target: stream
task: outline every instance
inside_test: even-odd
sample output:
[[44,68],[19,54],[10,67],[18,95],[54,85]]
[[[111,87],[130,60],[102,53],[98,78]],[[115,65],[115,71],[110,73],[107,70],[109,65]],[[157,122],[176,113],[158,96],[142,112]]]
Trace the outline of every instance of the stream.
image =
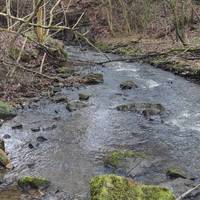
[[[45,97],[18,111],[17,117],[3,124],[0,130],[0,135],[10,134],[11,138],[5,139],[6,151],[9,152],[12,162],[15,167],[12,171],[6,173],[3,177],[8,183],[17,177],[24,175],[33,175],[45,177],[51,181],[52,185],[50,189],[52,191],[60,190],[71,196],[62,199],[72,199],[82,200],[88,198],[89,188],[89,180],[94,176],[109,173],[113,173],[112,169],[104,166],[103,160],[109,151],[121,149],[126,149],[143,152],[150,157],[150,161],[139,166],[132,172],[131,177],[140,182],[154,184],[169,184],[171,188],[175,190],[175,193],[181,190],[186,180],[181,180],[176,188],[171,187],[174,183],[167,178],[165,170],[169,167],[174,166],[179,166],[187,173],[191,180],[187,180],[191,184],[200,182],[200,86],[168,72],[156,69],[146,64],[136,63],[116,62],[112,62],[101,66],[88,65],[77,67],[78,72],[85,74],[89,72],[101,72],[104,76],[104,84],[95,85],[81,86],[77,88],[64,88],[57,95],[65,95],[71,100],[78,100],[78,93],[86,93],[91,95],[86,107],[74,112],[69,112],[66,108],[65,103],[55,103]],[[147,119],[139,113],[131,112],[122,112],[117,110],[116,106],[129,103],[137,102],[159,103],[164,106],[165,110],[164,114]],[[82,51],[78,48],[68,47],[69,55],[72,60],[93,61],[97,62],[107,59],[99,53],[89,51]],[[21,198],[21,193],[15,191],[13,192],[0,192],[0,200],[17,200]],[[128,80],[133,80],[138,86],[138,88],[129,90],[120,90],[120,83]],[[24,129],[11,129],[16,124],[22,124]],[[197,193],[189,199],[200,199]],[[45,138],[45,140],[38,140],[39,135]],[[34,132],[30,129],[41,129],[37,132]],[[46,200],[57,199],[49,196]],[[127,175],[119,171],[117,173],[121,175]],[[113,58],[118,57],[114,55],[107,55]],[[29,148],[31,144],[33,148]],[[180,192],[184,192],[185,188]]]

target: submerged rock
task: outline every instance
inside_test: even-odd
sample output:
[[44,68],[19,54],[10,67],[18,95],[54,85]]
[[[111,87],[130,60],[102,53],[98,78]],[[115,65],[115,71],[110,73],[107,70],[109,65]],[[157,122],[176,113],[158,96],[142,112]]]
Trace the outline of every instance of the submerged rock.
[[84,77],[85,82],[84,80],[84,82],[87,84],[92,85],[99,84],[104,82],[103,75],[104,74],[98,73],[91,73],[87,75]]
[[12,129],[23,129],[23,125],[21,124],[16,124],[12,126]]
[[175,200],[175,198],[173,194],[170,190],[158,186],[150,185],[143,185],[126,178],[114,175],[105,175],[101,176],[95,177],[90,181],[90,186],[91,200]]
[[44,142],[48,140],[48,139],[42,136],[39,136],[39,138],[38,136],[36,140],[39,142]]
[[157,103],[128,103],[130,104],[121,105],[117,106],[117,110],[120,111],[128,112],[126,111],[133,112],[137,112],[141,113],[146,116],[156,115],[160,114],[165,111],[165,109],[161,104]]
[[66,106],[66,109],[71,112],[81,109],[88,106],[87,105],[87,104],[81,101],[77,100],[69,102]]
[[42,129],[39,127],[34,127],[36,128],[31,128],[31,131],[34,132],[38,132]]
[[[8,134],[6,134],[2,137],[5,139],[10,139],[12,137]],[[1,148],[1,147],[0,146],[0,148]]]
[[7,119],[11,119],[15,117],[16,116],[16,112],[15,112],[13,107],[7,103],[6,103],[2,101],[0,101],[0,119],[6,120]]
[[42,129],[44,131],[48,131],[53,130],[57,128],[57,125],[55,124],[53,124],[49,126]]
[[34,148],[33,144],[29,143],[28,146],[31,150],[32,149]]
[[25,176],[18,179],[18,184],[21,188],[26,190],[29,189],[47,189],[45,188],[49,187],[50,183],[51,182],[46,179],[41,177],[39,177]]
[[120,88],[123,90],[135,88],[139,88],[138,87],[134,81],[128,80],[129,81],[125,81],[120,84]]
[[79,95],[79,100],[81,100],[85,101],[89,100],[90,96],[89,94],[81,93]]

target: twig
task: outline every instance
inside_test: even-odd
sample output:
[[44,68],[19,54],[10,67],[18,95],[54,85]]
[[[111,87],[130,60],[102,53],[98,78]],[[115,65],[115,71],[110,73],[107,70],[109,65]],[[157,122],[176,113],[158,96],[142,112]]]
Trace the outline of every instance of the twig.
[[198,184],[198,185],[191,189],[187,191],[176,199],[176,200],[180,200],[184,198],[192,192],[197,189],[200,188],[200,184]]
[[40,67],[40,74],[42,74],[44,62],[46,57],[46,52],[45,52],[43,57],[42,60]]
[[77,21],[72,28],[73,29],[77,28],[76,27],[79,23],[83,17],[85,13],[86,12],[83,12]]
[[[27,43],[27,36],[24,41],[21,49],[19,53],[18,57],[16,61],[16,63],[20,63],[19,62],[21,58],[22,53],[25,47],[26,41]],[[11,78],[16,70],[16,66],[14,66],[12,71],[10,75]]]
[[28,22],[22,18],[14,17],[16,16],[9,15],[5,13],[0,12],[0,15],[6,17],[10,17],[10,18],[21,22],[28,25],[35,27],[37,27],[45,29],[53,29],[57,30],[58,29],[65,30],[69,30],[73,31],[73,29],[69,27],[65,26],[56,26],[52,25],[48,26],[50,25],[45,25],[37,24],[30,22]]
[[22,53],[25,47],[27,40],[27,36],[24,41],[21,49],[16,62],[19,63],[19,62],[21,58]]
[[[50,15],[49,26],[51,26],[53,21],[54,15],[53,13],[57,6],[60,4],[61,0],[58,0],[55,5],[54,5],[50,11]],[[49,34],[49,28],[46,33],[46,36],[50,35]]]

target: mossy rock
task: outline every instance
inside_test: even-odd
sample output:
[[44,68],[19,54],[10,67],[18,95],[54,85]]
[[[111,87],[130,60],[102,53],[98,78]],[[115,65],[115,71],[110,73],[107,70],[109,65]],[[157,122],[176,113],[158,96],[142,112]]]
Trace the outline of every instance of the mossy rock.
[[162,114],[165,110],[165,109],[161,104],[157,103],[130,103],[128,104],[120,105],[116,107],[118,111],[131,112],[138,112],[144,114],[146,116],[157,115]]
[[104,82],[103,75],[104,74],[98,73],[91,73],[87,75],[84,77],[84,80],[85,84],[92,85],[94,85],[99,84]]
[[30,188],[37,189],[47,189],[45,188],[49,187],[50,183],[51,182],[46,179],[42,177],[41,177],[25,176],[18,179],[18,185],[23,189],[32,189]]
[[66,108],[69,112],[73,112],[79,110],[88,106],[88,104],[84,102],[78,100],[74,100],[74,101],[69,102],[66,104]]
[[84,101],[85,101],[89,100],[90,96],[89,94],[83,93],[79,93],[79,100]]
[[64,47],[65,47],[63,42],[57,39],[55,39],[51,37],[49,37],[46,42],[45,45],[47,48],[49,53],[56,59],[63,63],[65,63],[68,59],[68,55]]
[[109,155],[105,158],[104,162],[105,166],[110,166],[116,168],[121,167],[125,167],[126,165],[127,159],[132,158],[141,158],[146,159],[147,157],[144,153],[140,152],[137,152],[129,150],[123,150],[119,151],[121,150],[116,151],[118,150],[114,151],[108,154]]
[[166,171],[166,174],[169,178],[174,179],[178,178],[182,178],[186,179],[187,177],[186,178],[186,173],[181,169],[177,167],[170,167],[172,168],[168,168]]
[[90,183],[90,188],[91,200],[175,200],[173,193],[169,190],[168,189],[157,186],[140,184],[135,182],[130,179],[114,175],[102,175],[104,176],[93,177]]
[[2,101],[0,101],[0,119],[6,120],[7,119],[11,119],[16,116],[16,113],[13,107],[9,104]]

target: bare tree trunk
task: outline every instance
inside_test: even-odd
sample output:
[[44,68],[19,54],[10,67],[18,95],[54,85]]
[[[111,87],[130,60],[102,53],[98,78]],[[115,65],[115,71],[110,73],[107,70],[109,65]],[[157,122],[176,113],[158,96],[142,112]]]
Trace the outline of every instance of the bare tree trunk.
[[[45,25],[46,19],[45,1],[46,0],[43,0],[41,5],[36,12],[37,24],[40,25]],[[36,27],[36,33],[38,40],[38,42],[42,44],[43,43],[45,42],[46,36],[46,31],[45,29],[40,27]],[[38,4],[38,0],[34,0],[34,6]]]
[[[8,15],[11,15],[11,0],[6,0],[6,11]],[[8,30],[12,25],[12,21],[8,16],[7,18],[7,22]]]
[[173,19],[173,23],[175,27],[177,40],[178,38],[181,42],[185,47],[187,44],[187,33],[188,27],[191,21],[192,11],[192,0],[168,0],[167,2],[169,6],[172,13]]

